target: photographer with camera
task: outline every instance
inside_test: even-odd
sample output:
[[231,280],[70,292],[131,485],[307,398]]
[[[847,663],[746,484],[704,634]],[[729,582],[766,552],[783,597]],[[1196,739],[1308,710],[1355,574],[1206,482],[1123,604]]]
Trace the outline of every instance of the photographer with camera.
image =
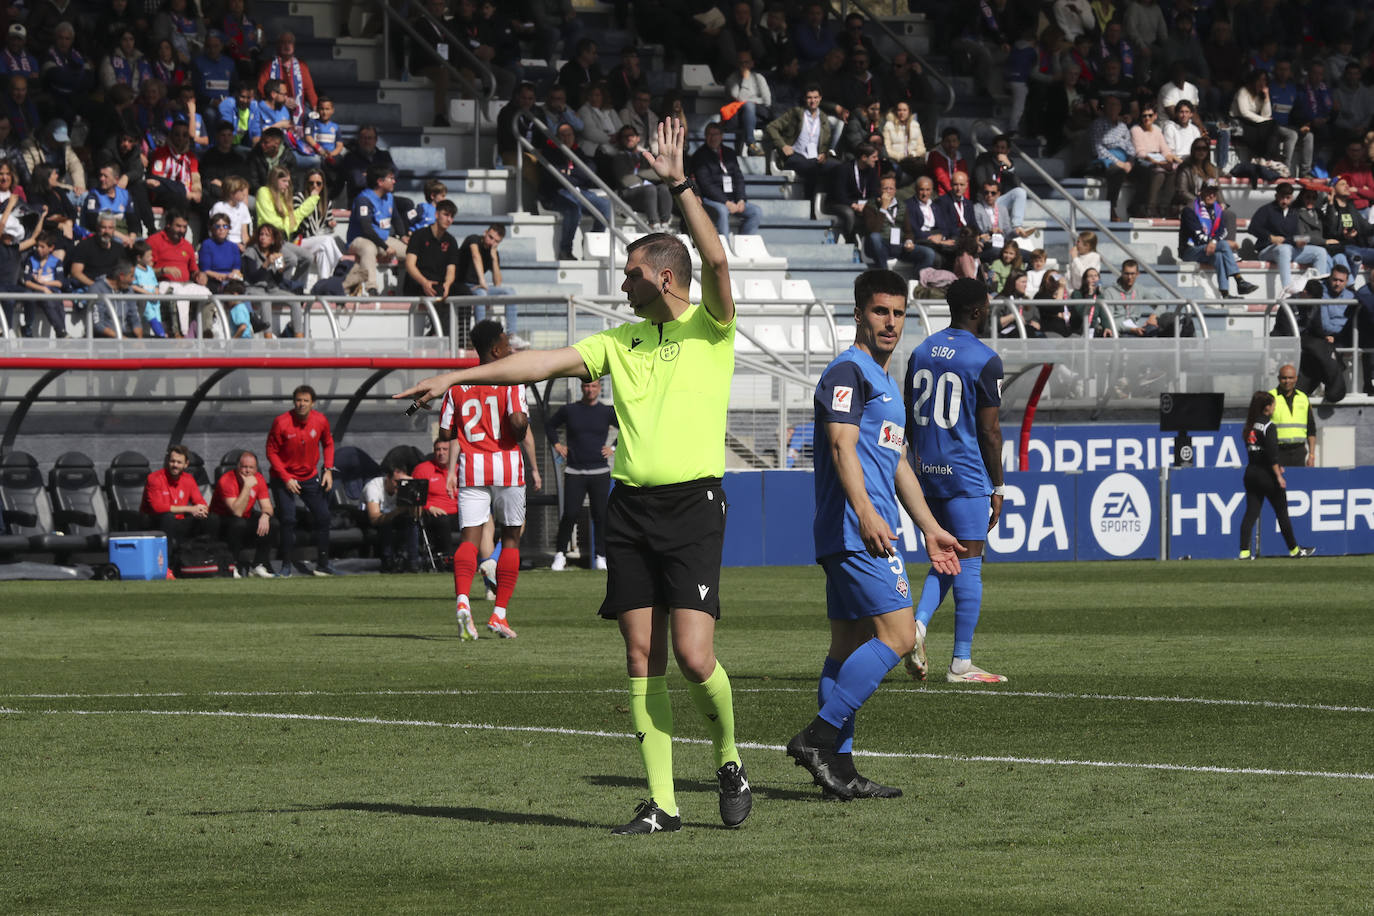
[[382,573],[418,572],[418,524],[421,508],[426,501],[428,481],[413,478],[405,467],[384,465],[383,474],[368,481],[363,490],[364,506],[368,521],[377,532]]

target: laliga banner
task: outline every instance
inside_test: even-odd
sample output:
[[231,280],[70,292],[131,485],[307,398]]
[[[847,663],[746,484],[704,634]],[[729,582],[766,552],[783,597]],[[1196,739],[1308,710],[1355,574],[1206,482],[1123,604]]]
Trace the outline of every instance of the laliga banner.
[[1001,517],[987,539],[989,554],[1002,561],[1104,560],[1109,559],[1158,559],[1160,540],[1158,509],[1160,484],[1157,471],[1072,474],[1044,473],[1006,473],[1006,490]]

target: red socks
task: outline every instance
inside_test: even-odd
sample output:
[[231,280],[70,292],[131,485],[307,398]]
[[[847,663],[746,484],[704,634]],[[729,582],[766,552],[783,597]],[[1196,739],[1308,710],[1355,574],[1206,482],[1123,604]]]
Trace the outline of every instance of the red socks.
[[455,552],[453,565],[455,596],[469,594],[478,563],[478,553],[476,545],[468,542],[462,542]]
[[508,607],[515,588],[519,573],[520,566],[519,549],[514,547],[503,547],[501,554],[497,561],[496,583],[497,582],[495,606],[502,608]]

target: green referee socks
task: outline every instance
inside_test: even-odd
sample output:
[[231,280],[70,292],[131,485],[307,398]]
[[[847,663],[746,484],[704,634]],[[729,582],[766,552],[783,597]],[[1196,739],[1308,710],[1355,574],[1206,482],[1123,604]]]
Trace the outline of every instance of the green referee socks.
[[645,767],[650,797],[664,812],[677,817],[678,809],[675,799],[672,762],[672,739],[673,723],[671,705],[664,675],[656,677],[629,677],[631,719],[639,742],[641,756]]
[[694,705],[704,718],[715,749],[717,768],[729,762],[741,763],[735,744],[732,693],[728,675],[718,661],[716,667],[707,681],[699,684],[687,681],[689,693]]

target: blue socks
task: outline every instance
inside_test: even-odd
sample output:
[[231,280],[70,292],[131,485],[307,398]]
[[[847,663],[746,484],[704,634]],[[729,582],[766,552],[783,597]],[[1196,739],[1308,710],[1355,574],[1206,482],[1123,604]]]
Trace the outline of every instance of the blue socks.
[[[824,661],[821,675],[818,685],[818,709],[823,708],[833,692],[836,680],[842,666],[841,662],[827,655]],[[837,753],[851,753],[855,726],[856,711],[844,723],[840,728],[837,743]]]
[[[849,727],[848,745],[852,747],[852,725],[855,712],[871,696],[888,672],[897,665],[900,657],[875,636],[857,649],[840,665],[828,697],[824,700],[819,713],[820,718],[839,729]],[[837,740],[837,752],[848,753],[850,747],[842,746]],[[821,684],[824,690],[824,673]],[[833,661],[827,658],[827,666]]]
[[982,593],[981,569],[983,561],[982,556],[961,560],[961,571],[956,577],[938,573],[932,568],[928,571],[914,617],[927,628],[936,610],[952,588],[954,593],[955,613],[955,632],[953,658],[971,659],[971,643],[981,609]]
[[982,557],[961,560],[962,570],[954,581],[953,587],[955,604],[955,625],[953,658],[970,659],[972,638],[979,617],[983,590],[981,576]]

